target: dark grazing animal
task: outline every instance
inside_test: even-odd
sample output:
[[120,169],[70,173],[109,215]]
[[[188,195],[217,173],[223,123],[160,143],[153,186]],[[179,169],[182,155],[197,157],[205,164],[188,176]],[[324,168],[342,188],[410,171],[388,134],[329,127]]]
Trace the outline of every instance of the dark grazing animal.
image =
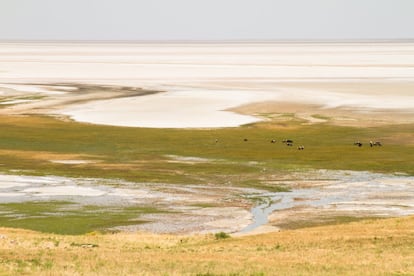
[[370,141],[370,147],[377,146],[382,146],[381,142],[378,141],[374,142]]
[[293,144],[293,140],[289,139],[286,139],[281,142],[286,144],[289,143]]
[[363,144],[359,141],[355,142],[354,141],[354,145],[359,146],[357,147],[362,147]]

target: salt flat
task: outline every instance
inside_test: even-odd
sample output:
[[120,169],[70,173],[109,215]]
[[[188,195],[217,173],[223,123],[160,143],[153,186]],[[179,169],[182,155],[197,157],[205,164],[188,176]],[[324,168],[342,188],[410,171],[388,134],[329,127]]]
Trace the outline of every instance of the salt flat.
[[[269,101],[315,104],[323,108],[351,108],[365,112],[376,109],[413,111],[414,107],[413,87],[414,79],[414,43],[273,43],[251,44],[150,44],[82,43],[78,44],[60,43],[0,43],[0,91],[2,95],[11,90],[26,93],[42,93],[48,97],[62,97],[62,91],[70,97],[73,88],[56,91],[45,89],[40,85],[70,83],[129,86],[166,92],[153,95],[137,96],[129,98],[100,100],[63,107],[50,112],[67,115],[78,121],[102,124],[148,127],[223,127],[236,126],[261,120],[256,114],[259,110],[254,110],[249,114],[236,114],[230,111],[239,106]],[[394,84],[396,88],[390,93],[380,87]],[[340,89],[349,84],[357,84],[351,89]],[[398,89],[405,85],[409,88]]]

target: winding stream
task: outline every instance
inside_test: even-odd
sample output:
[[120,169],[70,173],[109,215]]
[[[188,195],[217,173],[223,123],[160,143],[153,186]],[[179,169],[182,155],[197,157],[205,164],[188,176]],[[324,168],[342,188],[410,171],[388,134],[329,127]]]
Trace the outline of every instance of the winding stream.
[[251,209],[251,213],[253,217],[253,222],[239,232],[246,233],[269,223],[269,216],[274,212],[291,209],[294,214],[294,207],[303,207],[314,210],[316,213],[320,210],[354,214],[370,216],[389,217],[403,216],[414,214],[414,177],[377,174],[366,172],[336,171],[338,172],[329,172],[330,176],[338,180],[330,181],[326,181],[325,185],[310,188],[292,189],[291,192],[273,193],[262,193],[246,196],[252,199],[261,198],[262,202]]

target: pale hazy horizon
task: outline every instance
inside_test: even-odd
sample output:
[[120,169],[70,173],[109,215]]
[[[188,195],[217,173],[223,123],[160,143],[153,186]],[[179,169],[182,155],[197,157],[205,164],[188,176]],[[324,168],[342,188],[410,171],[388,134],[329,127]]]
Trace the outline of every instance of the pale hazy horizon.
[[138,0],[78,0],[66,1],[44,0],[31,1],[23,0],[1,0],[0,5],[0,41],[138,41],[143,42],[184,41],[317,41],[354,40],[358,41],[373,40],[407,40],[414,39],[414,17],[411,13],[414,9],[414,1],[408,0],[293,0],[289,1],[275,0],[225,0],[196,1],[190,0],[154,0],[150,1]]

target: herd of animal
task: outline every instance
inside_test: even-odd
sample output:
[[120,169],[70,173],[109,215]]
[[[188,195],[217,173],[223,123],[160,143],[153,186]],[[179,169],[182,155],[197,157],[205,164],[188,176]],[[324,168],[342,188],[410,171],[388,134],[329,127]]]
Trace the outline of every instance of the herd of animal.
[[[293,140],[289,139],[284,139],[286,140],[282,140],[282,143],[286,144],[286,146],[292,147],[293,145]],[[302,145],[301,145],[296,148],[299,150],[303,150],[306,148]],[[274,143],[276,143],[276,141],[277,140],[273,139],[269,142]],[[246,138],[243,139],[244,142],[248,142],[248,139]],[[217,142],[219,140],[216,140],[216,144]]]
[[[283,142],[282,143],[286,144],[286,146],[291,147],[293,146],[293,140],[289,139],[285,139],[281,141]],[[378,141],[372,142],[374,141],[369,141],[370,147],[382,146],[382,143]],[[356,146],[361,147],[363,146],[363,143],[359,141],[354,142],[355,147]],[[296,148],[299,150],[303,150],[306,148],[302,145],[301,145]],[[277,141],[274,139],[273,138],[270,142],[274,144]],[[244,143],[250,141],[246,138],[243,139]],[[218,139],[216,139],[215,142],[218,143]]]
[[[372,142],[374,141],[370,141],[370,143],[369,141],[370,147],[381,146],[382,146],[382,143],[378,141]],[[362,145],[364,144],[359,141],[357,141],[353,143],[355,144],[353,145],[360,147],[364,146]]]

